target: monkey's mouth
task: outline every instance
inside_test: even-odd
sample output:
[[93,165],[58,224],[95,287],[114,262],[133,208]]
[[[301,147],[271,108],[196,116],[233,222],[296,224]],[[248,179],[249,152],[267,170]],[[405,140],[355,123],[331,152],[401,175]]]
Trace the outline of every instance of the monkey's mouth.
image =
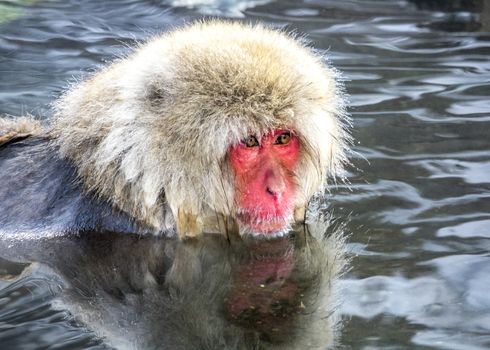
[[237,219],[240,226],[240,234],[249,234],[254,236],[259,235],[266,235],[272,237],[282,236],[290,231],[292,219],[293,219],[292,215],[284,216],[276,216],[250,213],[246,212],[237,213]]

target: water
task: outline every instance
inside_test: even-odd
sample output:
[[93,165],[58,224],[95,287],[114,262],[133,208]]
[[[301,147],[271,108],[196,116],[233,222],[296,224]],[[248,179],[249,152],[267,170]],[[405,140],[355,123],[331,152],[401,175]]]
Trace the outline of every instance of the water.
[[[0,112],[16,115],[28,113],[49,117],[49,103],[72,81],[116,55],[123,55],[135,41],[205,14],[261,21],[307,33],[315,47],[328,50],[332,63],[344,73],[353,118],[356,155],[349,173],[350,185],[331,190],[331,209],[350,233],[348,249],[355,255],[350,272],[343,278],[343,326],[339,348],[352,349],[488,349],[490,345],[490,172],[490,5],[489,1],[454,2],[422,0],[406,1],[221,1],[211,4],[207,1],[125,1],[114,2],[86,1],[0,1]],[[104,342],[73,321],[67,313],[49,305],[64,281],[28,280],[19,282],[1,281],[0,316],[0,340],[2,348],[105,348]],[[0,263],[3,275],[17,275],[23,266],[5,261]]]

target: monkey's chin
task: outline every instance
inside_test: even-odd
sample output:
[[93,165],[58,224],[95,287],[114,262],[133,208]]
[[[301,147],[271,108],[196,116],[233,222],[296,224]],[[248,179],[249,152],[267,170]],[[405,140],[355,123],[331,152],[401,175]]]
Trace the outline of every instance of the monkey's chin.
[[262,240],[263,239],[267,240],[281,238],[287,236],[290,232],[290,228],[286,228],[280,231],[266,232],[261,232],[253,231],[248,228],[245,228],[240,230],[240,235],[245,238],[246,237],[250,237],[254,239],[258,239]]
[[291,230],[291,220],[287,220],[283,218],[251,222],[249,221],[241,220],[238,217],[238,221],[240,229],[240,235],[245,236],[250,236],[260,238],[275,238],[282,237],[288,234]]

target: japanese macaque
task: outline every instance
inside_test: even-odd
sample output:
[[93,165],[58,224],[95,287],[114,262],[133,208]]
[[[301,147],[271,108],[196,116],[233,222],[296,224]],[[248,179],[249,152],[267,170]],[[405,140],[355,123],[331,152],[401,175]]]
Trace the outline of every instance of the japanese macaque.
[[170,234],[176,230],[180,237],[195,237],[204,232],[230,232],[274,237],[286,233],[294,222],[302,222],[310,199],[325,188],[328,177],[339,176],[345,163],[348,138],[343,102],[335,71],[324,62],[323,57],[290,34],[256,25],[210,21],[195,23],[151,39],[126,58],[115,62],[81,83],[76,84],[54,104],[54,114],[49,127],[33,136],[25,138],[29,131],[24,129],[15,137],[14,127],[4,127],[3,145],[0,151],[0,231],[9,227],[21,232],[56,230],[60,232],[105,230]]

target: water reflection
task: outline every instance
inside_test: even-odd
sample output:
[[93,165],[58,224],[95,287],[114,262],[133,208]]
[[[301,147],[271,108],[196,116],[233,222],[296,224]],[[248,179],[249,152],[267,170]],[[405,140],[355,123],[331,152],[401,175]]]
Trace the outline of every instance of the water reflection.
[[[32,293],[31,305],[55,305],[54,310],[68,310],[80,322],[104,339],[104,343],[117,348],[163,349],[324,349],[332,344],[336,336],[338,316],[335,292],[336,278],[343,269],[345,262],[341,233],[318,223],[315,235],[299,230],[289,237],[267,241],[263,240],[242,239],[236,236],[205,235],[204,239],[182,243],[175,239],[117,234],[108,232],[100,233],[87,232],[79,237],[36,240],[1,241],[0,256],[20,262],[10,266],[7,270],[19,269],[21,262],[32,262],[14,282],[4,282],[1,299],[9,301],[9,306],[15,310],[12,293],[18,294],[27,289]],[[17,339],[16,347],[33,347],[32,339]],[[25,312],[16,311],[16,317],[21,319],[31,311],[30,319],[36,319],[36,313],[29,309]],[[0,321],[16,324],[10,313],[2,312]],[[74,345],[65,338],[55,340],[69,346]],[[0,342],[8,345],[8,339],[1,333]],[[24,304],[27,297],[19,298],[19,304]],[[98,341],[84,336],[93,343]]]

